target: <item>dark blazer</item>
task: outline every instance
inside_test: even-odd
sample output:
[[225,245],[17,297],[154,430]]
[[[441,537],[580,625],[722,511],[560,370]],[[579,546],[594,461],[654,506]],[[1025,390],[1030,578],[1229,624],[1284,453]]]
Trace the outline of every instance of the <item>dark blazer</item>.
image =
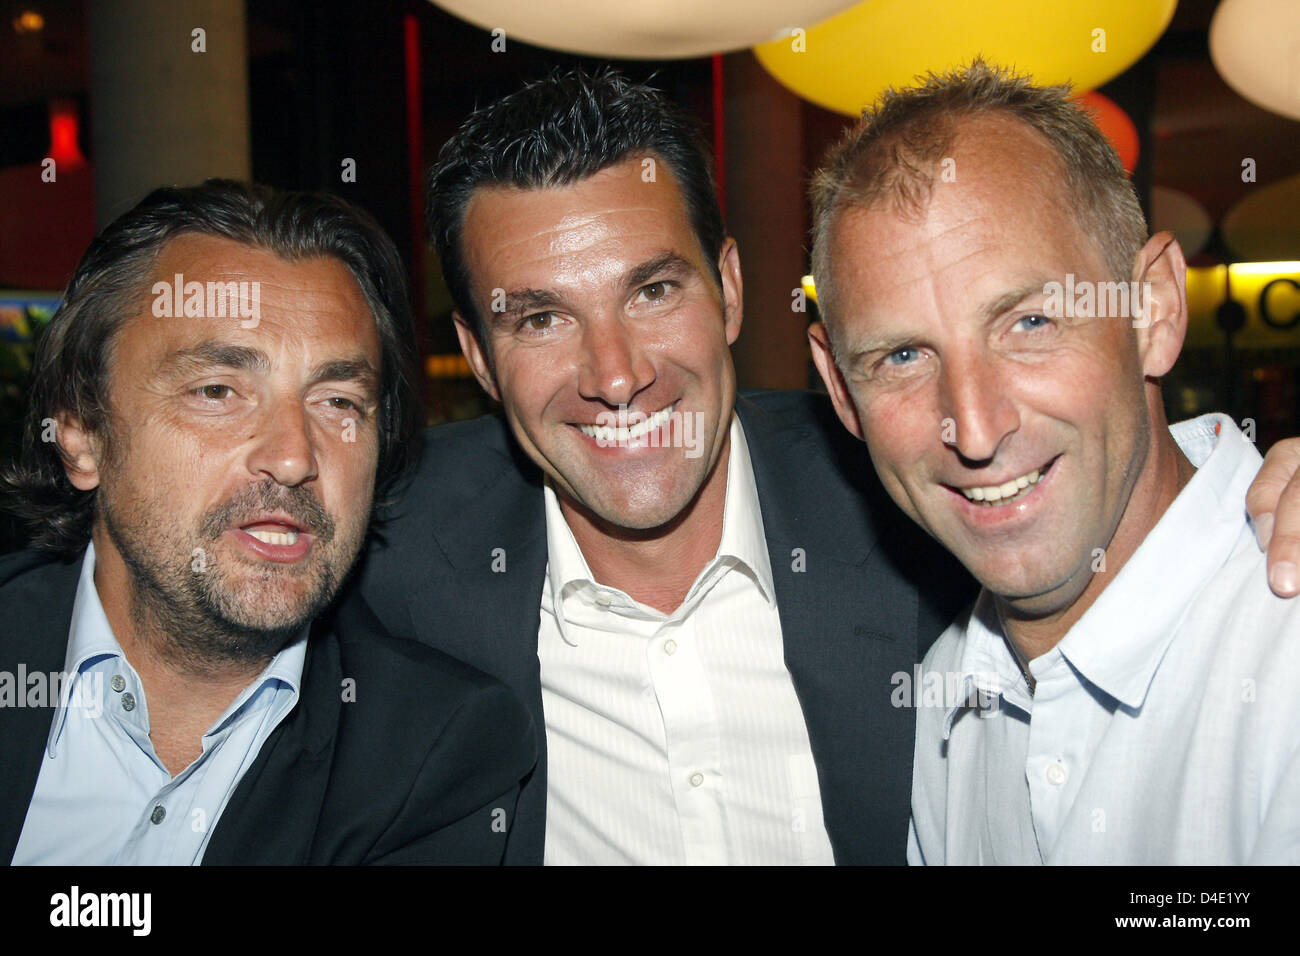
[[[362,602],[353,602],[313,622],[298,703],[266,740],[220,816],[203,859],[203,864],[496,864],[502,860],[521,780],[536,763],[536,743],[531,718],[512,693],[493,679],[432,649],[387,635]],[[59,671],[63,668],[81,562],[59,562],[26,550],[0,560],[0,670]],[[0,717],[0,859],[11,861],[37,780],[54,709],[4,707]],[[344,678],[352,678],[355,699],[344,702]]]
[[[897,509],[879,484],[864,446],[842,429],[826,397],[801,392],[763,392],[738,398],[737,408],[750,449],[774,578],[787,666],[803,709],[818,773],[826,825],[837,863],[904,863],[914,734],[914,713],[891,705],[897,674],[907,675],[976,589],[963,569]],[[548,559],[540,471],[521,453],[500,416],[431,428],[414,478],[363,557],[359,578],[363,597],[392,632],[431,644],[505,681],[529,707],[538,728],[544,727],[537,643],[543,582]],[[545,739],[537,767],[522,791],[506,862],[536,864],[543,860],[546,783]]]

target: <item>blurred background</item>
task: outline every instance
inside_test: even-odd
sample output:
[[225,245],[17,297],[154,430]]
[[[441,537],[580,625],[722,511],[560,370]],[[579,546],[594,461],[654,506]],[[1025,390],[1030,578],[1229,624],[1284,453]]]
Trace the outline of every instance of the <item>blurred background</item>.
[[[727,228],[739,241],[745,279],[745,328],[734,352],[742,387],[819,387],[804,340],[816,303],[804,292],[810,219],[805,186],[823,151],[882,88],[983,56],[1050,82],[1069,82],[1120,152],[1154,229],[1174,230],[1188,255],[1191,327],[1182,360],[1164,390],[1173,420],[1218,408],[1253,424],[1261,450],[1300,426],[1300,0],[1093,0],[1057,5],[1034,0],[709,0],[647,0],[634,4],[572,0],[526,5],[506,0],[93,0],[0,1],[0,461],[14,453],[32,348],[92,235],[154,186],[220,175],[337,193],[369,209],[391,233],[406,257],[416,309],[430,424],[478,415],[490,409],[457,350],[445,285],[424,234],[422,173],[466,113],[558,65],[613,63],[636,79],[649,80],[696,116],[713,143]],[[18,529],[2,524],[0,551],[22,546]]]

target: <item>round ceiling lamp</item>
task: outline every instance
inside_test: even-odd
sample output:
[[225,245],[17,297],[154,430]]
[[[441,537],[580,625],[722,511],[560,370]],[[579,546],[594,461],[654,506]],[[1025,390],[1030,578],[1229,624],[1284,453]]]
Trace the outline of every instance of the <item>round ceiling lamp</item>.
[[1122,73],[1145,53],[1165,30],[1176,7],[1176,0],[1094,0],[1088,3],[1057,4],[1026,0],[867,0],[818,24],[755,47],[755,56],[776,79],[800,96],[826,108],[856,116],[888,87],[908,87],[929,70],[939,74],[965,65],[978,56],[1046,84],[1071,83],[1076,91],[1087,91]]
[[650,0],[646,2],[620,2],[608,0],[551,0],[545,3],[523,4],[516,0],[432,0],[437,6],[488,31],[501,31],[506,44],[512,39],[547,48],[584,55],[632,59],[671,59],[703,56],[747,48],[802,25],[805,29],[851,5],[852,0],[712,0],[704,4],[694,0]]
[[1222,0],[1211,21],[1209,36],[1211,58],[1217,70],[1226,83],[1244,98],[1266,109],[1293,119],[1300,119],[1300,4],[1293,0]]
[[1205,248],[1213,232],[1213,221],[1205,209],[1196,199],[1184,192],[1160,186],[1154,186],[1151,191],[1151,232],[1167,231],[1172,232],[1188,259]]
[[1240,261],[1272,261],[1300,259],[1300,173],[1277,182],[1261,187],[1233,206],[1220,222],[1222,238]]

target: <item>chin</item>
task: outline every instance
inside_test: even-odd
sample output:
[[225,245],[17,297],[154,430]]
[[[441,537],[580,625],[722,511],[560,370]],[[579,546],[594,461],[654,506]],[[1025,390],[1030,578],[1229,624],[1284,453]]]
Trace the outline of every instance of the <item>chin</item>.
[[279,574],[257,575],[250,579],[235,582],[221,581],[206,602],[214,614],[235,627],[268,632],[297,630],[309,623],[332,599],[338,588],[334,576],[327,567],[317,567],[292,576]]
[[[1009,566],[1005,561],[968,564],[968,568],[983,587],[1004,600],[1013,601],[1027,613],[1053,613],[1072,601],[1086,586],[1090,565],[1086,562],[1073,574],[1066,570],[1045,567],[1043,563],[1027,556],[1015,566]],[[1079,579],[1084,574],[1083,587],[1070,588],[1071,581]]]

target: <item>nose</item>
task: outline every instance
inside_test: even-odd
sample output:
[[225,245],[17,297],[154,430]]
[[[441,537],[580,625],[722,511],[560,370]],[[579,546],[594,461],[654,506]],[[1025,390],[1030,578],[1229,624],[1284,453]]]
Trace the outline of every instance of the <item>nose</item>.
[[991,361],[983,356],[964,356],[955,361],[949,356],[940,370],[939,395],[941,414],[952,421],[954,427],[943,435],[944,442],[972,464],[992,461],[1005,438],[1019,428],[1019,412],[1008,392],[1008,382]]
[[283,486],[297,486],[316,477],[318,468],[310,423],[300,400],[296,396],[279,399],[266,403],[257,419],[256,430],[248,460],[248,468],[255,476],[271,478]]
[[578,385],[582,397],[614,406],[628,406],[636,395],[655,380],[656,375],[653,363],[632,329],[622,319],[602,319],[590,323],[584,328],[582,344],[583,353]]

